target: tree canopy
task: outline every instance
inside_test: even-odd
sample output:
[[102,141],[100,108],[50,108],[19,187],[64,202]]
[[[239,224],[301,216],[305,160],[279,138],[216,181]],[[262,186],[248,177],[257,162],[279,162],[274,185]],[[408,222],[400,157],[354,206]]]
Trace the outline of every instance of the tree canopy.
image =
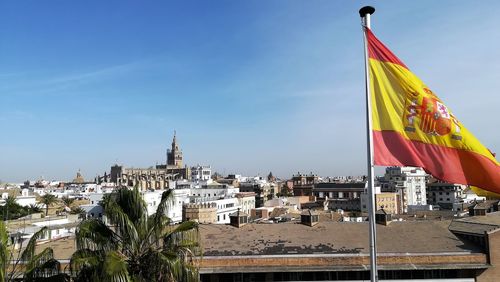
[[137,188],[132,189],[122,188],[104,198],[102,203],[107,224],[100,219],[91,219],[83,221],[79,226],[76,235],[77,250],[71,258],[70,267],[76,281],[198,281],[197,267],[192,259],[199,253],[199,239],[198,224],[191,221],[184,222],[178,225],[171,225],[171,220],[166,216],[166,212],[172,200],[172,189],[163,193],[161,201],[155,214],[148,216],[147,207]]
[[54,259],[52,248],[48,247],[36,254],[36,241],[42,237],[48,231],[48,227],[43,227],[32,236],[25,246],[19,237],[17,241],[20,245],[17,250],[13,248],[4,222],[0,222],[0,281],[17,281],[22,278],[23,281],[69,281],[69,276],[61,272],[60,262]]

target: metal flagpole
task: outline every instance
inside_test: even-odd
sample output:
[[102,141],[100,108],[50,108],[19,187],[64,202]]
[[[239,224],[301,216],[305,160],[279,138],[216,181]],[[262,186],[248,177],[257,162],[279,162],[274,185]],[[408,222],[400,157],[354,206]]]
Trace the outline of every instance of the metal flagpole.
[[369,65],[366,29],[370,27],[370,16],[375,12],[375,8],[369,6],[365,6],[358,11],[362,20],[364,39],[365,65],[365,77],[366,99],[366,114],[367,152],[368,183],[369,207],[368,213],[369,215],[370,264],[370,280],[373,282],[378,282],[377,259],[376,237],[375,214],[375,204],[374,181],[373,141],[372,130],[372,122],[371,99],[370,88]]

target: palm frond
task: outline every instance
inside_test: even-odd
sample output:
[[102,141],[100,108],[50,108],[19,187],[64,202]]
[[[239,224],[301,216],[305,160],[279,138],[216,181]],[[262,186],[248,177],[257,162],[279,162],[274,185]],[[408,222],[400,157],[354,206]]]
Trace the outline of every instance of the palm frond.
[[30,261],[33,257],[35,253],[36,241],[41,237],[47,232],[48,228],[46,227],[47,226],[43,227],[32,236],[28,242],[28,243],[25,249],[22,253],[20,259],[23,261]]
[[200,225],[196,222],[192,221],[186,221],[177,226],[172,228],[166,235],[164,238],[164,244],[167,246],[176,246],[181,242],[185,240],[196,241],[200,241],[200,236],[198,226]]
[[98,219],[89,219],[81,222],[76,232],[76,243],[78,249],[87,249],[100,250],[107,251],[116,249],[118,246],[118,240],[117,236],[114,231],[109,228],[108,226]]
[[129,218],[133,222],[138,222],[147,218],[147,206],[140,193],[136,186],[133,190],[131,190],[124,188],[118,190],[116,195],[115,202],[123,211]]
[[155,222],[159,222],[163,216],[165,216],[167,210],[171,208],[171,202],[174,197],[172,188],[162,193],[162,197],[155,214]]
[[147,216],[147,207],[137,187],[132,190],[125,188],[121,188],[106,196],[101,203],[104,209],[104,213],[110,225],[109,227],[100,220],[89,220],[81,223],[77,232],[77,251],[72,257],[70,264],[70,269],[76,281],[169,281],[199,281],[197,266],[193,262],[193,258],[199,249],[199,231],[197,222],[187,222],[174,226],[170,225],[171,221],[166,214],[170,206],[173,194],[171,190],[164,192],[156,213],[151,216]]
[[0,281],[5,281],[6,275],[6,270],[9,262],[10,252],[8,245],[9,239],[6,227],[4,222],[2,220],[0,223]]
[[130,281],[129,273],[128,272],[127,263],[124,257],[115,251],[107,252],[104,262],[103,269],[104,267],[104,272],[107,278],[111,281]]
[[74,277],[82,268],[95,269],[100,268],[103,263],[103,259],[106,253],[102,251],[93,250],[89,249],[81,249],[74,252],[70,260],[70,272]]
[[133,221],[129,218],[127,213],[125,213],[119,205],[114,202],[110,202],[105,213],[106,216],[110,221],[116,228],[120,237],[124,240],[123,245],[125,247],[133,249],[137,249],[137,246],[139,242],[139,235]]
[[37,281],[41,278],[51,278],[55,276],[60,274],[60,270],[61,266],[59,261],[53,258],[48,258],[45,253],[40,257],[35,257],[32,262],[28,263],[25,270],[24,275],[24,281]]

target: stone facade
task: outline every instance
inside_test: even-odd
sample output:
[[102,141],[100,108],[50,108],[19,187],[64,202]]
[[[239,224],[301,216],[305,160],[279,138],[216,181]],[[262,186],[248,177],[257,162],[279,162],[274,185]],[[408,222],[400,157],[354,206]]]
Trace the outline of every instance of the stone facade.
[[312,196],[313,192],[314,184],[318,183],[319,179],[317,175],[311,173],[308,175],[298,173],[297,175],[293,175],[292,179],[293,183],[293,192],[294,196]]
[[217,203],[202,203],[200,204],[185,204],[183,207],[183,221],[192,220],[197,221],[203,224],[212,223],[216,223],[217,211]]
[[176,132],[174,130],[174,135],[173,140],[171,144],[171,149],[167,150],[167,166],[175,166],[173,167],[181,168],[183,163],[183,156],[182,151],[181,151],[177,142],[176,136]]
[[183,156],[176,139],[175,132],[174,135],[171,148],[167,152],[167,160],[166,164],[156,165],[156,167],[146,168],[125,168],[119,165],[115,165],[111,167],[110,180],[118,185],[133,187],[137,185],[141,190],[154,189],[168,189],[170,180],[171,181],[182,179],[186,179],[190,180],[191,176],[189,167],[182,167]]
[[[402,214],[403,210],[399,199],[400,195],[398,193],[384,192],[379,191],[378,186],[375,189],[375,194],[376,210],[384,209],[387,212],[391,214]],[[361,196],[361,212],[368,212],[369,200],[368,193],[365,191]]]

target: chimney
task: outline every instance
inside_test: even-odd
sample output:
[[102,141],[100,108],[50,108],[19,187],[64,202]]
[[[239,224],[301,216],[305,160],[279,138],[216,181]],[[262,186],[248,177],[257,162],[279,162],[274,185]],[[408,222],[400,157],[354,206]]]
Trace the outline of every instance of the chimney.
[[248,222],[248,216],[247,214],[240,211],[240,208],[238,208],[237,212],[235,212],[229,215],[230,219],[230,225],[231,225],[238,228],[247,224]]
[[392,220],[392,214],[388,213],[387,213],[383,208],[375,212],[375,221],[378,225],[379,224],[387,226]]
[[317,213],[310,210],[304,210],[301,215],[301,223],[308,226],[312,226],[311,227],[315,225],[319,222],[319,216]]

